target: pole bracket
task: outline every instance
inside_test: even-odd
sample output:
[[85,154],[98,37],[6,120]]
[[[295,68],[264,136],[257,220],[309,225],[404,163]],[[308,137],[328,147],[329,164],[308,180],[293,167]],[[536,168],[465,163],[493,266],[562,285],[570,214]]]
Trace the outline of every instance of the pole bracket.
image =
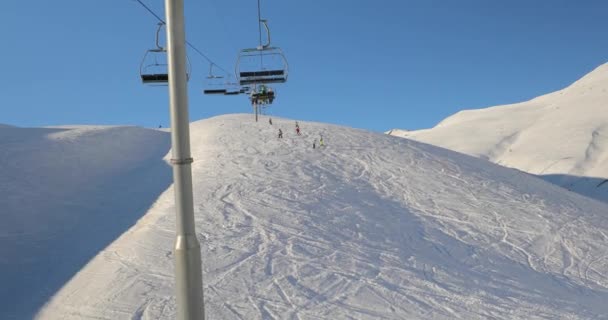
[[191,158],[179,159],[172,159],[170,160],[171,164],[176,165],[184,165],[193,163],[193,158],[189,157]]

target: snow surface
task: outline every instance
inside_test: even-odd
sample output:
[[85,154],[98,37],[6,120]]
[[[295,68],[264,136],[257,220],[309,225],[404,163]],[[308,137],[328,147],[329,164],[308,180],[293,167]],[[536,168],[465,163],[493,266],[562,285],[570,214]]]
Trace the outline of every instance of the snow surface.
[[[521,171],[505,168],[480,159],[414,141],[323,123],[299,122],[304,136],[295,136],[293,120],[276,119],[254,123],[251,115],[226,115],[192,123],[191,131],[196,222],[202,249],[206,319],[597,319],[608,315],[608,222],[605,218],[608,205],[565,190]],[[28,306],[41,319],[174,319],[176,315],[173,282],[174,201],[172,186],[157,197],[155,192],[167,185],[168,165],[158,163],[168,151],[167,132],[121,127],[85,130],[13,129],[0,135],[3,153],[1,160],[2,214],[0,283],[25,279],[27,286],[3,291],[0,319],[23,319]],[[312,150],[312,142],[322,134],[327,146]],[[27,210],[20,207],[34,191],[39,194]],[[77,264],[71,256],[80,250],[86,251]],[[276,138],[278,126],[285,132],[285,139]],[[51,298],[40,311],[41,298]],[[93,258],[80,269],[85,257]]]
[[169,134],[140,128],[91,126],[70,129],[64,128],[22,128],[2,126],[0,132],[0,223],[0,319],[31,319],[41,306],[94,256],[132,226],[171,183],[171,169],[162,159],[171,146]]
[[547,180],[571,190],[603,201],[608,202],[608,64],[604,64],[563,90],[541,96],[526,102],[477,110],[468,110],[459,112],[447,118],[431,129],[413,131],[391,130],[390,134],[417,140],[490,160],[501,165],[519,169],[543,177]]

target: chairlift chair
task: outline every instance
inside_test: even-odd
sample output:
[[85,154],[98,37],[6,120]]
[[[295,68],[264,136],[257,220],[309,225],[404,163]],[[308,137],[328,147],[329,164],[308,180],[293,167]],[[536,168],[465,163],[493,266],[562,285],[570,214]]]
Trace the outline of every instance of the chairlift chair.
[[212,94],[233,95],[237,95],[243,93],[243,88],[233,81],[226,79],[222,76],[214,74],[212,69],[214,64],[211,64],[210,69],[209,75],[207,77],[207,87],[203,91],[204,94]]
[[221,94],[222,95],[236,95],[244,93],[248,92],[247,91],[247,90],[233,83],[227,83],[221,84],[214,87],[207,88],[203,90],[204,95],[205,94],[212,95],[217,95]]
[[237,59],[236,72],[240,85],[279,83],[283,83],[287,81],[288,71],[288,65],[285,57],[281,49],[276,47],[270,48],[253,48],[241,50]]
[[288,64],[283,52],[279,47],[270,47],[270,32],[266,20],[260,20],[267,32],[267,43],[256,48],[249,48],[241,50],[238,55],[235,70],[240,85],[252,85],[274,83],[283,83],[287,81],[288,71]]
[[225,84],[223,79],[224,77],[220,75],[213,74],[213,69],[214,63],[210,63],[209,72],[208,76],[206,78],[206,87],[203,91],[204,94],[221,94],[223,95],[227,93],[227,89],[225,88]]
[[[140,76],[143,84],[156,85],[167,85],[169,80],[168,71],[167,53],[164,47],[160,46],[159,39],[159,34],[164,23],[159,23],[156,33],[156,48],[147,50],[142,59],[140,66]],[[187,80],[189,80],[190,70],[190,62],[187,60],[186,72]]]
[[147,84],[166,85],[168,82],[168,66],[166,62],[166,51],[162,48],[158,49],[153,49],[147,50],[140,66],[140,74],[142,83]]

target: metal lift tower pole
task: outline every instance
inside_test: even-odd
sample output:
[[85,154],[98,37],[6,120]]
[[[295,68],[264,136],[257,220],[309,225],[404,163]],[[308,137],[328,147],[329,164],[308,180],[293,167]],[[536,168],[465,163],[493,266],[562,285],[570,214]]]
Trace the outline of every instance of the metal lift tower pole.
[[172,155],[171,162],[173,166],[176,216],[176,240],[174,249],[177,309],[177,320],[204,320],[204,302],[203,298],[201,260],[200,246],[195,232],[193,202],[191,165],[193,161],[190,152],[189,114],[188,110],[184,13],[184,7],[183,0],[165,0],[166,19],[169,90],[171,121]]

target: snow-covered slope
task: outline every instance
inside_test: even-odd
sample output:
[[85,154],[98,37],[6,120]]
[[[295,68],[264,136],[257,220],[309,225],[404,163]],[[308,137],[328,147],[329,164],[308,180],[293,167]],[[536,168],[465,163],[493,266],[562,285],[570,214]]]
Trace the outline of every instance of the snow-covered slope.
[[170,138],[167,133],[132,127],[77,126],[57,128],[23,128],[0,126],[0,319],[31,319],[42,306],[77,272],[92,258],[135,223],[156,199],[171,184],[171,168],[161,159],[170,149]]
[[[605,218],[608,206],[565,190],[517,170],[501,167],[483,160],[409,140],[326,124],[299,122],[304,136],[295,136],[293,120],[274,119],[274,125],[253,122],[251,115],[228,115],[192,123],[193,167],[197,230],[202,243],[205,302],[208,319],[600,319],[608,313],[608,222]],[[38,314],[40,319],[174,319],[173,274],[174,207],[173,190],[169,187],[135,226],[108,246],[71,278]],[[312,150],[312,141],[322,134],[328,146]],[[277,128],[281,127],[287,137],[277,140]],[[149,182],[131,179],[133,187]]]
[[466,110],[449,117],[431,129],[415,131],[392,130],[390,134],[414,139],[472,155],[485,158],[502,165],[519,169],[537,175],[543,176],[550,181],[574,191],[608,202],[608,118],[608,64],[604,64],[565,89],[530,100],[526,102],[477,110]]

